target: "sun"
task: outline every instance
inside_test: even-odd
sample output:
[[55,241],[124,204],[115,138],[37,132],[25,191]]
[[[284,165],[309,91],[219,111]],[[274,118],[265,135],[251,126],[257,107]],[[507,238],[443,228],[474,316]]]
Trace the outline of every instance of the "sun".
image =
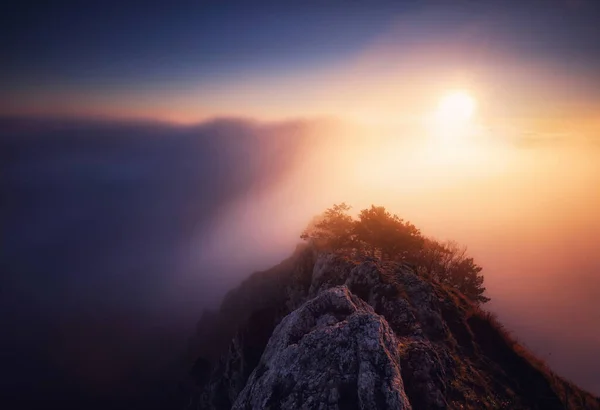
[[436,118],[439,123],[447,125],[460,125],[469,122],[473,116],[476,108],[476,101],[471,95],[464,91],[452,91],[443,96],[439,101],[436,113]]

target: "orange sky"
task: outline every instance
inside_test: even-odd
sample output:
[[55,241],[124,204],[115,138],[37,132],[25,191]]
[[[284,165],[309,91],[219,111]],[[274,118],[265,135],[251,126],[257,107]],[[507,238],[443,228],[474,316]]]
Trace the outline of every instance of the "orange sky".
[[[223,213],[224,221],[218,226],[213,244],[202,251],[208,254],[235,246],[242,260],[255,254],[254,237],[262,238],[260,247],[273,253],[273,262],[288,252],[298,240],[298,234],[311,217],[332,204],[344,201],[352,205],[355,212],[372,204],[380,204],[417,225],[425,234],[462,243],[483,267],[491,302],[489,306],[527,344],[543,355],[553,353],[547,360],[563,375],[577,377],[580,384],[593,390],[598,387],[592,379],[586,384],[566,351],[575,348],[589,351],[592,356],[600,342],[600,334],[593,325],[598,322],[597,298],[600,291],[600,143],[583,129],[565,127],[562,134],[502,134],[503,128],[479,127],[470,139],[457,138],[447,146],[436,144],[436,136],[427,133],[426,127],[399,127],[349,124],[323,121],[314,123],[301,130],[305,143],[277,185],[267,193],[250,195]],[[580,326],[569,336],[564,336],[561,329],[569,328],[574,319]],[[285,132],[278,138],[294,138]]]

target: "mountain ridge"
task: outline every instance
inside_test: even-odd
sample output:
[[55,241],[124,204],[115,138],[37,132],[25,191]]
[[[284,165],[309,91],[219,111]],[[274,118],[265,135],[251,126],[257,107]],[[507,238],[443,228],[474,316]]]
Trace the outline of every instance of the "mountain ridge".
[[298,246],[291,257],[271,269],[254,274],[226,296],[218,312],[205,313],[198,324],[198,334],[192,343],[195,362],[184,388],[182,408],[219,409],[304,408],[309,409],[366,408],[434,409],[600,409],[600,400],[557,376],[538,359],[515,341],[496,319],[456,291],[433,280],[417,275],[409,265],[397,262],[387,262],[346,252],[322,252],[309,245]]

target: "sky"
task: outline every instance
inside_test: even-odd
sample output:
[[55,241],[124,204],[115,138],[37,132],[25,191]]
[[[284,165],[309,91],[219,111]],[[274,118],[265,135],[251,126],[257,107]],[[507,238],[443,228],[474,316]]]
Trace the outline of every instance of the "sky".
[[516,336],[557,371],[582,386],[600,395],[600,304],[600,48],[600,4],[595,1],[493,1],[439,1],[215,2],[4,2],[0,7],[0,186],[5,193],[1,225],[4,280],[0,289],[1,324],[13,330],[0,346],[12,392],[29,397],[72,397],[73,389],[104,395],[148,372],[147,355],[156,357],[168,334],[172,350],[161,352],[165,357],[181,348],[204,308],[217,306],[224,293],[254,271],[272,266],[291,253],[305,224],[332,203],[348,202],[356,212],[375,203],[418,225],[426,235],[459,241],[483,267],[491,309]]
[[323,115],[382,120],[411,119],[445,88],[455,85],[473,88],[484,97],[494,116],[552,115],[566,107],[590,117],[597,107],[600,58],[598,48],[597,3],[593,1],[553,1],[524,1],[454,2],[418,1],[361,3],[349,1],[307,2],[235,2],[231,3],[194,1],[177,3],[104,2],[92,5],[87,2],[10,2],[3,5],[2,40],[2,112],[14,114],[151,118],[179,122],[195,122],[216,116],[240,116],[267,119]]

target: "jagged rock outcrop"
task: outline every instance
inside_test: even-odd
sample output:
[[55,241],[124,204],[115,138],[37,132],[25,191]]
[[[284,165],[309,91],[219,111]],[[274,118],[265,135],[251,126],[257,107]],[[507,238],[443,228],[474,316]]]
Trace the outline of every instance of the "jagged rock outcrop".
[[233,409],[289,408],[294,409],[410,409],[404,390],[400,369],[399,342],[385,320],[375,313],[369,305],[350,293],[346,286],[332,288],[320,293],[285,318],[276,328],[267,346],[260,362],[234,404]]
[[[409,266],[399,263],[384,263],[372,258],[330,253],[319,253],[309,247],[297,249],[294,256],[273,269],[255,274],[228,295],[219,311],[198,324],[204,341],[211,340],[216,344],[200,347],[187,393],[186,408],[191,409],[418,409],[600,409],[600,401],[556,376],[514,341],[494,319],[454,290],[417,275]],[[225,350],[223,340],[230,340]],[[216,358],[213,351],[222,353]]]

